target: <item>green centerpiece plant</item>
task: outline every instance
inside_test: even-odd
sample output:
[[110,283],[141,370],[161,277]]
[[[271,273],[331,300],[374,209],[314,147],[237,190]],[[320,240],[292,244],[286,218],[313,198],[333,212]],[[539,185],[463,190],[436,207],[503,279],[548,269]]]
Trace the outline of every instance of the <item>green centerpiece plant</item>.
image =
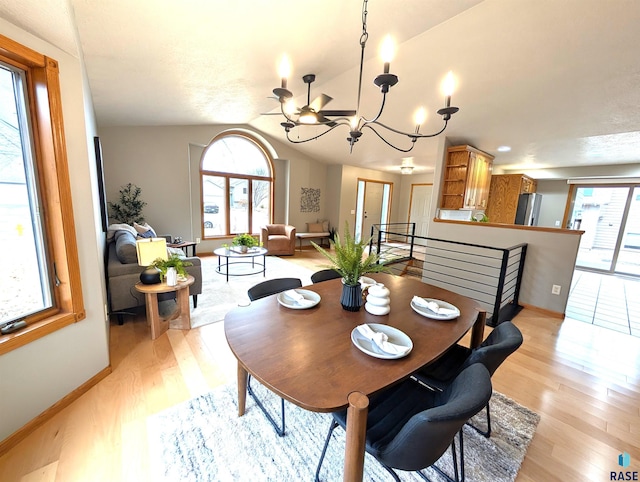
[[350,232],[348,223],[346,221],[344,235],[342,241],[339,232],[335,234],[334,239],[329,241],[333,247],[333,252],[326,250],[312,241],[311,244],[331,262],[330,267],[339,273],[343,280],[343,291],[341,299],[341,303],[344,309],[350,311],[358,311],[362,302],[362,293],[359,281],[362,276],[369,273],[389,272],[388,268],[380,262],[380,257],[378,253],[371,251],[367,255],[366,251],[372,238],[356,241],[354,237]]
[[247,233],[243,233],[245,234],[240,234],[234,237],[232,243],[233,246],[238,247],[238,251],[245,253],[247,252],[249,248],[252,248],[260,245],[260,243],[255,237]]

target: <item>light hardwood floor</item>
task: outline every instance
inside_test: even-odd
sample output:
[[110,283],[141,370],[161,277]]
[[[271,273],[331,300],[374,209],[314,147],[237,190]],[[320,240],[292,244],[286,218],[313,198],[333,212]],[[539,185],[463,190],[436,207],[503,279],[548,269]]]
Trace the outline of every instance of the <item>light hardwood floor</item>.
[[[0,480],[4,482],[150,481],[146,429],[146,417],[225,383],[235,381],[236,363],[226,344],[222,322],[189,331],[170,330],[153,342],[143,316],[120,325],[111,324],[111,359],[113,373],[68,407],[55,416],[0,458]],[[524,343],[493,376],[494,388],[539,413],[541,421],[518,476],[517,481],[610,481],[610,472],[620,470],[617,463],[619,453],[626,452],[631,455],[631,466],[624,470],[640,470],[640,339],[573,320],[562,321],[525,309],[514,320],[523,333]],[[317,270],[317,252],[305,251],[287,259]]]

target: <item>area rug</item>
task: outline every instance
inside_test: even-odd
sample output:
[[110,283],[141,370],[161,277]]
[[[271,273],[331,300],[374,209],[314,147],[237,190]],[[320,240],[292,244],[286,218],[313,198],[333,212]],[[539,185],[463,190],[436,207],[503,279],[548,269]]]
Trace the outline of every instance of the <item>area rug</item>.
[[[251,264],[240,264],[232,267],[230,272],[243,275],[237,276],[230,276],[228,282],[225,275],[217,272],[218,258],[213,256],[201,257],[203,283],[202,292],[198,297],[198,307],[191,310],[191,327],[195,328],[223,320],[226,313],[233,308],[241,304],[250,302],[246,291],[256,284],[269,279],[284,277],[291,277],[300,278],[303,286],[311,283],[310,277],[313,272],[296,264],[279,257],[271,256],[266,256],[266,272],[264,277],[262,273],[256,274],[245,274],[251,271]],[[262,256],[255,259],[262,264]]]
[[[251,398],[247,396],[247,410],[243,417],[237,417],[237,390],[234,384],[221,387],[148,418],[147,425],[152,472],[150,480],[176,482],[297,481],[313,481],[317,464],[332,415],[309,412],[285,401],[287,434],[279,438]],[[495,391],[491,400],[492,436],[488,440],[466,425],[464,429],[466,476],[468,481],[505,482],[514,480],[539,422],[539,415]],[[335,429],[321,472],[321,481],[342,481],[345,435],[343,429]],[[389,481],[392,477],[367,453],[364,468],[364,481]],[[279,414],[279,398],[256,383],[256,388],[274,414]],[[450,449],[436,464],[448,473],[452,473]],[[416,473],[397,471],[402,481],[422,481]],[[441,480],[433,470],[427,468],[426,473],[433,482]],[[476,423],[484,428],[485,411],[476,416]]]

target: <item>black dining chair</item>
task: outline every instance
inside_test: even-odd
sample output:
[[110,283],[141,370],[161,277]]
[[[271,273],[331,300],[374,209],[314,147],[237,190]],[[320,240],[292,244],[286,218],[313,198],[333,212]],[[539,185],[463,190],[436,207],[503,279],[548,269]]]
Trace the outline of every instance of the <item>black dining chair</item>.
[[291,289],[300,288],[302,284],[301,280],[297,278],[276,278],[259,283],[248,289],[247,293],[251,301],[255,301],[262,298]]
[[340,278],[343,276],[334,269],[324,269],[311,274],[311,280],[313,284],[334,279]]
[[[498,368],[506,359],[510,355],[519,348],[523,341],[522,332],[510,321],[505,321],[496,326],[479,347],[472,349],[456,344],[452,347],[437,361],[422,368],[412,376],[416,379],[431,388],[442,390],[463,370],[470,365],[477,363],[483,364],[492,376]],[[471,426],[487,438],[491,436],[491,422],[489,401],[486,406],[487,422],[487,430],[483,431],[479,427]]]
[[[365,438],[365,450],[370,454],[399,482],[400,478],[393,469],[416,471],[423,479],[428,480],[422,470],[431,467],[447,480],[454,481],[464,480],[464,454],[462,428],[467,420],[483,409],[491,396],[492,390],[490,376],[483,364],[475,364],[462,371],[444,391],[433,391],[409,379],[370,399]],[[337,426],[346,427],[347,419],[347,409],[333,414],[333,418],[317,468],[315,481],[319,482],[321,467],[333,432]],[[450,445],[452,450],[452,464],[454,468],[454,478],[450,477],[434,464],[442,456]],[[455,444],[455,436],[459,432],[460,472],[458,468]]]
[[[247,293],[251,301],[255,301],[262,298],[291,289],[300,288],[302,284],[301,280],[297,278],[277,278],[259,283],[250,288]],[[279,436],[285,436],[285,412],[284,399],[281,399],[281,425],[279,426],[273,417],[267,410],[262,402],[251,387],[251,374],[249,374],[247,381],[247,391],[272,425]]]

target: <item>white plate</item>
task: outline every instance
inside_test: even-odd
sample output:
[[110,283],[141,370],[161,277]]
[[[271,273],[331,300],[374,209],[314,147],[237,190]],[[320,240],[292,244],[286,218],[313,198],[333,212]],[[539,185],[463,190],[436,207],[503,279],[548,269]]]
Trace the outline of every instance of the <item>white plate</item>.
[[373,357],[384,359],[395,359],[407,356],[413,348],[413,344],[410,338],[403,332],[393,327],[382,324],[368,323],[368,325],[373,331],[385,333],[388,337],[388,341],[395,344],[409,347],[409,350],[404,354],[400,355],[388,354],[379,349],[371,340],[360,334],[356,327],[351,331],[351,340],[356,347],[363,352]]
[[321,299],[320,295],[312,291],[303,289],[295,289],[296,292],[301,295],[307,300],[313,301],[313,304],[309,303],[310,304],[300,305],[296,303],[283,292],[279,293],[277,296],[277,300],[279,304],[287,308],[294,309],[307,309],[311,308],[315,306],[319,303]]
[[456,313],[450,314],[438,314],[432,311],[427,308],[421,307],[415,304],[412,299],[410,304],[412,309],[419,314],[428,318],[439,320],[449,320],[454,319],[460,316],[460,312],[458,308],[451,304],[441,300],[426,298],[424,298],[425,301],[430,302],[436,302],[439,306],[443,308],[452,309],[456,311]]

